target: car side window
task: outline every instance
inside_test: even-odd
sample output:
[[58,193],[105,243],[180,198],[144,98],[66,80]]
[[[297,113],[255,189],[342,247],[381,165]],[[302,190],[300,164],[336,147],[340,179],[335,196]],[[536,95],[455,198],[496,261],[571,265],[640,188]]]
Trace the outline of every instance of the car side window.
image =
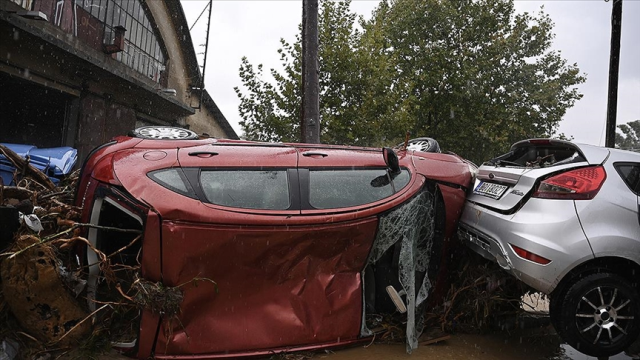
[[152,180],[170,190],[191,198],[196,198],[196,195],[186,178],[181,169],[177,168],[167,168],[169,169],[164,169],[153,171],[147,174]]
[[337,169],[333,170],[309,170],[309,204],[316,209],[325,209],[351,207],[375,202],[390,196],[402,189],[409,183],[410,177],[409,171],[404,169],[390,181],[386,169]]
[[272,210],[284,210],[290,208],[289,185],[286,170],[202,170],[200,176],[201,186],[207,201],[213,204],[238,208]]
[[621,164],[616,164],[614,165],[617,171],[623,180],[630,189],[632,191],[637,195],[640,195],[640,164],[630,163],[623,163]]

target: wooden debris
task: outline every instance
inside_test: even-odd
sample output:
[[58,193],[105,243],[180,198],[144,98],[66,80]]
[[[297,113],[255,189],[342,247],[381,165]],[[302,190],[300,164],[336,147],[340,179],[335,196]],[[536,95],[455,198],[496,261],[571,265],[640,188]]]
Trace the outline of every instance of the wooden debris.
[[2,198],[5,199],[11,199],[11,198],[19,200],[30,199],[34,198],[35,192],[25,188],[13,186],[0,186],[2,189]]
[[436,328],[431,329],[427,330],[422,334],[418,340],[420,346],[425,346],[435,344],[448,340],[452,337],[449,334],[445,333],[440,330]]

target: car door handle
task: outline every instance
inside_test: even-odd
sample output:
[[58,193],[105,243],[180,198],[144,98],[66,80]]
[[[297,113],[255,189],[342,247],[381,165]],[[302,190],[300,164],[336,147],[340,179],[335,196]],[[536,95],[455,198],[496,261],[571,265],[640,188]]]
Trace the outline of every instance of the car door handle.
[[307,152],[303,153],[303,156],[308,157],[324,157],[328,156],[327,154],[318,152]]
[[189,152],[188,155],[191,156],[195,156],[203,158],[207,158],[212,157],[218,155],[218,153],[217,152],[201,151],[196,151],[192,152]]

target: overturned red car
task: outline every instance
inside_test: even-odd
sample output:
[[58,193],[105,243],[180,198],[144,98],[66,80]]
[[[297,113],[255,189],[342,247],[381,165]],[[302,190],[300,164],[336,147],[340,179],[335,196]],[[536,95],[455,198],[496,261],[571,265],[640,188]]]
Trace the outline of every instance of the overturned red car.
[[[213,139],[194,139],[176,132],[164,139],[149,131],[136,131],[134,137],[119,137],[91,152],[83,167],[75,205],[83,208],[82,221],[102,226],[138,229],[144,234],[136,246],[126,247],[136,235],[123,235],[92,227],[86,236],[94,247],[108,254],[122,248],[117,261],[140,266],[142,278],[173,288],[199,278],[215,281],[218,288],[205,281],[196,286],[183,286],[178,322],[146,310],[141,313],[137,342],[137,357],[206,359],[266,355],[274,353],[348,345],[373,336],[366,319],[373,314],[407,311],[407,350],[416,348],[428,297],[433,298],[444,272],[448,249],[473,175],[473,168],[457,156],[404,147],[395,150],[309,144],[281,144]],[[89,297],[94,297],[102,276],[97,265],[90,268]],[[95,253],[89,248],[86,252],[87,264],[96,264]]]

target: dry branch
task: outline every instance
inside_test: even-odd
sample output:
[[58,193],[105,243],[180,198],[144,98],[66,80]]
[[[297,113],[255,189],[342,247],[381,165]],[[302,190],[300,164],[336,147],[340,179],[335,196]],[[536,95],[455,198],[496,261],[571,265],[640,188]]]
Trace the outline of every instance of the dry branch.
[[4,256],[8,256],[9,259],[15,258],[18,255],[32,248],[49,242],[64,235],[68,234],[72,232],[77,228],[86,227],[95,228],[103,230],[120,232],[129,233],[135,233],[139,234],[143,232],[136,229],[123,229],[112,227],[101,226],[92,224],[76,223],[68,229],[63,231],[46,237],[37,242],[26,247],[16,252],[11,253],[4,253],[0,254],[0,257]]
[[101,307],[97,309],[87,316],[82,320],[79,322],[63,335],[55,341],[49,344],[49,345],[53,345],[58,343],[64,339],[67,335],[71,333],[82,324],[89,319],[90,319],[96,314],[100,311],[109,306],[111,305],[107,304],[106,304]]

